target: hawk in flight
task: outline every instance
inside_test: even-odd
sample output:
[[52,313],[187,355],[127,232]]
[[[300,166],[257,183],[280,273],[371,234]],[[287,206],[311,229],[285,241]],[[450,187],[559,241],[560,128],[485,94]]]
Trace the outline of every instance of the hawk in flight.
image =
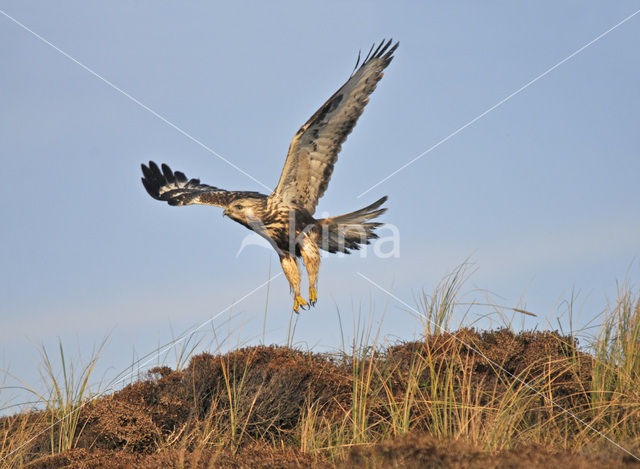
[[[224,207],[224,215],[252,230],[269,241],[276,251],[294,296],[294,311],[315,305],[317,299],[316,286],[320,263],[319,248],[332,253],[359,249],[361,244],[369,244],[369,240],[377,237],[374,230],[382,224],[370,221],[385,212],[386,208],[380,208],[386,200],[386,196],[366,207],[351,213],[323,219],[313,217],[319,199],[326,191],[341,146],[356,124],[385,69],[389,64],[398,45],[389,40],[381,42],[376,48],[372,47],[362,63],[359,56],[353,73],[343,86],[301,127],[292,139],[280,179],[272,194],[267,195],[256,192],[230,191],[200,183],[199,179],[189,179],[181,172],[171,170],[165,163],[158,167],[152,160],[148,166],[142,164],[142,183],[151,197],[174,206],[197,204]],[[307,270],[309,281],[309,302],[300,295],[300,274],[297,260],[301,256]]]

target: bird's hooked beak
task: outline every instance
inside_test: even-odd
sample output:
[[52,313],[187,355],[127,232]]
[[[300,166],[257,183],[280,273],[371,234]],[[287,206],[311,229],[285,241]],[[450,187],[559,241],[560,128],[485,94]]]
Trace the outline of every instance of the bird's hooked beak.
[[229,214],[228,209],[225,209],[223,212],[222,216],[224,217],[227,216],[228,218]]

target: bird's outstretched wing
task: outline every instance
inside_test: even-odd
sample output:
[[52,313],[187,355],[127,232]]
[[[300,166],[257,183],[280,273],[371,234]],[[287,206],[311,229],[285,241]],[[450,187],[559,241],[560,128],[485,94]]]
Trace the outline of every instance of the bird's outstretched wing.
[[381,42],[374,51],[373,46],[359,68],[360,55],[353,73],[347,82],[303,125],[292,139],[285,164],[278,184],[270,198],[299,206],[313,214],[319,198],[323,195],[327,188],[341,146],[351,132],[369,100],[370,95],[383,75],[382,71],[388,66],[399,43],[391,46],[392,40]]
[[161,164],[161,169],[151,160],[148,166],[141,164],[143,175],[142,182],[150,196],[157,200],[166,201],[169,205],[178,206],[194,204],[219,206],[226,207],[235,199],[243,197],[267,197],[256,192],[228,191],[200,183],[199,179],[189,179],[180,171],[173,172],[166,164]]

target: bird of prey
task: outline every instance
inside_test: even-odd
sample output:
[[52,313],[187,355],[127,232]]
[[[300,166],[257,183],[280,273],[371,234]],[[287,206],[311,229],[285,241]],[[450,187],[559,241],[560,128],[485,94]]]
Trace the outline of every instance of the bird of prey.
[[[231,191],[200,183],[199,179],[189,179],[181,172],[172,170],[164,163],[160,167],[151,160],[148,166],[142,164],[142,183],[151,197],[174,206],[197,204],[224,207],[224,215],[252,230],[267,240],[277,252],[294,297],[294,312],[316,305],[317,297],[316,288],[320,262],[319,248],[332,253],[339,252],[348,253],[377,237],[375,229],[383,224],[370,221],[382,214],[387,208],[379,208],[388,200],[386,196],[357,211],[329,218],[317,219],[313,216],[319,199],[325,193],[342,145],[356,124],[385,69],[393,59],[393,54],[399,44],[383,40],[376,48],[372,47],[360,65],[360,54],[353,73],[343,86],[300,128],[291,141],[284,167],[277,186],[269,196],[257,192]],[[300,295],[300,273],[298,267],[299,256],[305,264],[309,281],[309,302]]]

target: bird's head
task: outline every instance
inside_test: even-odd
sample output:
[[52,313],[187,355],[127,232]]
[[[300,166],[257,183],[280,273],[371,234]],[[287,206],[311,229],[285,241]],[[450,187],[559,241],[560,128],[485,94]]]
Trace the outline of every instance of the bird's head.
[[249,198],[240,198],[235,200],[227,206],[223,213],[223,216],[227,216],[232,219],[238,222],[246,225],[258,222],[261,222],[264,212],[265,201],[263,199]]

